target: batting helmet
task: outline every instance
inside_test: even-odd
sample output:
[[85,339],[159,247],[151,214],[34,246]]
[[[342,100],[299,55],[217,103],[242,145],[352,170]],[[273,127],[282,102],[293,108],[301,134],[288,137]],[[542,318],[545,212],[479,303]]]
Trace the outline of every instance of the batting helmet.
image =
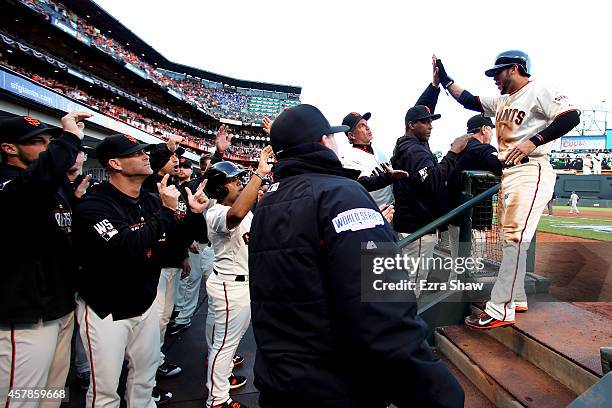
[[204,177],[208,180],[205,187],[205,194],[212,199],[222,200],[228,193],[228,189],[223,185],[233,178],[239,177],[247,173],[247,170],[241,169],[232,162],[224,161],[216,163],[205,172]]
[[485,75],[489,77],[493,77],[498,69],[512,66],[513,65],[517,65],[523,74],[529,77],[531,74],[531,66],[530,59],[527,53],[519,50],[508,50],[510,51],[505,51],[497,55],[496,59],[493,67],[485,71]]

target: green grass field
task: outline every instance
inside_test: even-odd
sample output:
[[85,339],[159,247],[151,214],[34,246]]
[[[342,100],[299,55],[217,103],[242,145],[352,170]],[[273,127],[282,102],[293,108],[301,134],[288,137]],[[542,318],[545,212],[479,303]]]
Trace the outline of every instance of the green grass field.
[[[581,217],[571,218],[565,218],[553,216],[551,217],[542,216],[539,223],[538,231],[552,233],[561,235],[572,236],[603,241],[612,242],[612,219],[595,218]],[[567,207],[561,207],[558,211],[565,211],[564,215],[568,212]]]

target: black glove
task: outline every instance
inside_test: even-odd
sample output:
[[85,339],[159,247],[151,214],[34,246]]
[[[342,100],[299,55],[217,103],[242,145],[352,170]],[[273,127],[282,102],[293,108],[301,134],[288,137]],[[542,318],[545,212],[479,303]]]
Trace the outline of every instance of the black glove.
[[454,81],[446,72],[442,62],[439,58],[436,61],[436,65],[439,70],[438,72],[438,76],[443,87],[446,89],[451,85],[455,82]]

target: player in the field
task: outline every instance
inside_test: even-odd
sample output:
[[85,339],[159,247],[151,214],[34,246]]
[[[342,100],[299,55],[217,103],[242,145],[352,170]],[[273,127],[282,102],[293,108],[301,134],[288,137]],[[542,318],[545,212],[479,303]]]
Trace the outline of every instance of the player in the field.
[[249,325],[251,316],[249,286],[248,249],[249,233],[253,216],[251,210],[256,202],[259,189],[264,178],[271,170],[268,160],[272,154],[272,147],[267,147],[262,150],[257,169],[246,186],[242,185],[241,178],[246,172],[230,162],[224,161],[216,163],[205,172],[207,182],[205,191],[208,197],[218,201],[206,213],[208,235],[214,251],[213,272],[205,283],[209,299],[208,313],[214,316],[214,330],[208,357],[208,369],[206,383],[209,393],[206,407],[219,408],[247,408],[229,397],[229,390],[246,384],[246,377],[233,375],[232,370],[235,364],[233,358],[240,342]]
[[499,148],[499,157],[504,165],[499,201],[503,208],[500,222],[503,234],[503,256],[496,282],[484,312],[465,318],[465,324],[473,328],[485,329],[514,324],[516,312],[525,312],[528,308],[524,285],[526,266],[526,253],[537,227],[539,219],[545,206],[552,196],[556,177],[549,160],[550,142],[566,134],[579,123],[580,112],[573,107],[566,95],[554,87],[530,80],[531,73],[529,56],[522,51],[512,50],[501,53],[497,56],[493,67],[485,71],[485,75],[494,79],[501,95],[490,97],[477,97],[460,87],[448,75],[440,59],[436,60],[441,83],[459,103],[468,109],[480,112],[485,116],[496,118],[496,130]]

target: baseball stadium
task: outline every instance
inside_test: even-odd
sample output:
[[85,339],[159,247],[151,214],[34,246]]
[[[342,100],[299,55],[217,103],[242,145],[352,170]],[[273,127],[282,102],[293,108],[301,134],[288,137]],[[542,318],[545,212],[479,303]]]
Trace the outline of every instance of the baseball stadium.
[[[605,101],[572,104],[562,91],[534,80],[537,55],[514,49],[491,55],[481,79],[493,80],[502,96],[482,97],[463,88],[461,66],[437,55],[424,63],[426,77],[412,87],[423,93],[402,108],[398,135],[372,133],[378,112],[356,113],[348,96],[340,117],[326,116],[325,100],[305,85],[241,79],[150,44],[106,8],[91,0],[1,0],[0,23],[0,202],[5,213],[0,300],[0,403],[6,407],[193,407],[250,408],[557,407],[585,408],[612,407],[612,133]],[[463,135],[437,144],[437,128],[449,109],[471,113],[459,122]]]

